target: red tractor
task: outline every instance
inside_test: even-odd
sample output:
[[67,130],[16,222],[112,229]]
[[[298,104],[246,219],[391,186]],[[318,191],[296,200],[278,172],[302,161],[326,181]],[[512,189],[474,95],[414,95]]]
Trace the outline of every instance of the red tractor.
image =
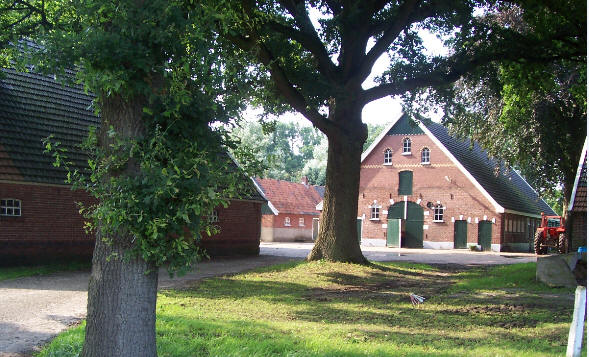
[[568,239],[565,228],[564,222],[564,218],[560,216],[547,216],[542,213],[542,218],[540,227],[537,228],[534,241],[534,250],[537,255],[542,255],[547,253],[548,247],[557,248],[559,253],[563,254],[568,252]]

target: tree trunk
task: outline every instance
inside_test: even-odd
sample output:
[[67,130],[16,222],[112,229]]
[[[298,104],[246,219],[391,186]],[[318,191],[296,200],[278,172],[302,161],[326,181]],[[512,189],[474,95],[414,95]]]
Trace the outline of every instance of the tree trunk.
[[[326,174],[326,187],[318,237],[312,250],[307,257],[308,261],[324,259],[331,261],[366,264],[367,262],[360,249],[357,232],[358,199],[360,174],[360,164],[362,152],[362,147],[367,135],[366,126],[362,124],[359,110],[356,118],[345,118],[357,126],[353,128],[328,134],[328,156]],[[350,111],[343,111],[342,115],[350,115]]]
[[[155,315],[157,292],[157,267],[147,263],[140,258],[122,258],[134,242],[133,236],[121,230],[109,238],[113,241],[107,242],[102,239],[101,226],[98,230],[88,293],[88,309],[85,342],[81,356],[86,357],[101,357],[134,356],[157,357],[155,326]],[[142,120],[143,100],[134,99],[126,100],[118,96],[102,96],[102,123],[99,135],[99,144],[107,151],[112,140],[107,134],[111,125],[121,138],[134,138],[142,136],[145,131]],[[123,171],[109,174],[132,176],[138,174],[140,169],[138,163],[131,160]]]

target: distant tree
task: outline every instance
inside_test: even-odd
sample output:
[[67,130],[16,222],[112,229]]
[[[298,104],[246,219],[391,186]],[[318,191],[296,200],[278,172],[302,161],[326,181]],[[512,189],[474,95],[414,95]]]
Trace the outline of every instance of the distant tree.
[[[361,153],[369,132],[361,119],[362,109],[367,103],[388,96],[403,96],[407,104],[423,96],[443,100],[452,90],[452,84],[463,76],[489,63],[503,61],[520,62],[524,61],[545,62],[558,58],[586,56],[586,2],[582,0],[565,1],[554,6],[555,1],[521,2],[522,7],[532,16],[543,16],[550,21],[540,30],[547,36],[538,37],[534,30],[526,34],[490,21],[478,14],[489,14],[519,1],[424,1],[414,0],[396,1],[362,0],[340,2],[327,0],[311,1],[256,1],[231,1],[218,12],[226,16],[234,16],[232,26],[219,27],[220,35],[243,50],[243,56],[258,64],[250,69],[259,75],[258,85],[252,87],[267,112],[279,113],[289,110],[298,111],[329,138],[324,207],[318,238],[308,258],[365,263],[356,235]],[[419,30],[432,32],[444,38],[450,50],[448,56],[432,56],[425,53]],[[370,75],[377,59],[383,55],[389,55],[390,65],[376,86],[365,89],[361,86]],[[314,24],[312,13],[320,17]]]
[[[587,116],[586,85],[586,55],[573,60],[558,59],[545,63],[513,63],[488,66],[476,76],[467,76],[457,83],[458,99],[451,107],[452,116],[448,123],[454,133],[477,140],[492,155],[506,161],[510,165],[516,167],[541,194],[554,202],[559,201],[563,205],[554,211],[565,214],[573,186],[580,154],[586,135]],[[545,26],[546,19],[542,17],[526,18],[520,8],[514,7],[499,14],[494,21],[501,21],[525,33],[538,26]]]
[[366,140],[363,146],[363,152],[367,150],[377,137],[384,129],[386,125],[382,124],[372,124],[368,123],[367,126],[368,135]]
[[325,161],[322,165],[316,160],[311,171],[305,172],[306,165],[315,158],[315,155],[321,155],[317,148],[324,138],[323,134],[313,127],[305,126],[291,122],[274,122],[262,124],[258,122],[243,122],[240,127],[233,130],[233,136],[239,139],[243,147],[254,154],[255,158],[265,164],[265,170],[261,175],[265,177],[296,182],[306,175],[312,184],[319,184],[324,181],[324,177]]

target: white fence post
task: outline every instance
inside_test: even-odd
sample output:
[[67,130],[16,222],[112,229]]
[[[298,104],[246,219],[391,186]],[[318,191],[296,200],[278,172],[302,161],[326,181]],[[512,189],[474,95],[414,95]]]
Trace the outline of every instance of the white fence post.
[[580,357],[583,339],[584,320],[585,318],[587,296],[586,291],[586,287],[578,286],[575,293],[575,303],[572,323],[570,327],[568,341],[566,356],[569,357]]

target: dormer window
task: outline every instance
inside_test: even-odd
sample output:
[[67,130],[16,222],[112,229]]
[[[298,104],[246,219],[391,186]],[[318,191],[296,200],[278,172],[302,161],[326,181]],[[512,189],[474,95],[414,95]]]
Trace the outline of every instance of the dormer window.
[[384,151],[384,165],[392,165],[392,150],[388,148]]
[[402,155],[410,155],[411,153],[411,139],[409,138],[404,138],[403,141],[403,146]]
[[430,164],[430,149],[426,147],[422,149],[421,154],[421,164]]

